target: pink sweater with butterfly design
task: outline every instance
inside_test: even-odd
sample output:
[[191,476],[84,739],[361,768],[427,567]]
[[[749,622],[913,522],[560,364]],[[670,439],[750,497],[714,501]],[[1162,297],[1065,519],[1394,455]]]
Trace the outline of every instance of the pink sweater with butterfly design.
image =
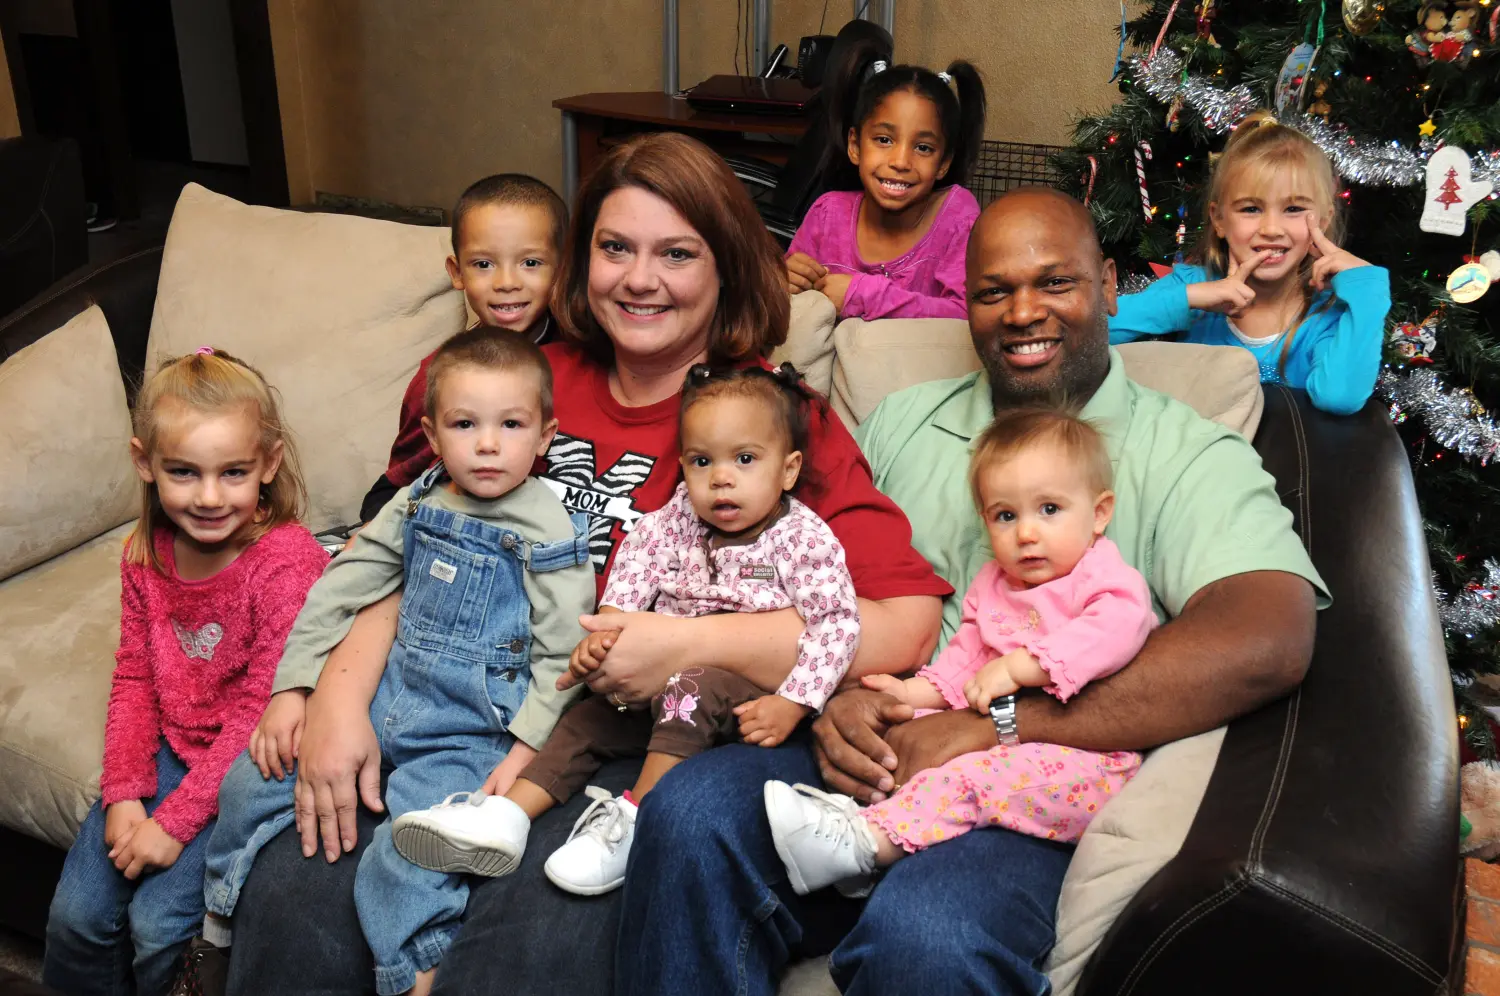
[[628,611],[653,610],[671,616],[692,617],[718,612],[761,612],[794,607],[807,623],[799,640],[797,662],[776,694],[819,711],[847,673],[858,645],[859,625],[856,595],[841,546],[828,525],[804,503],[789,497],[787,511],[751,542],[711,544],[711,531],[694,512],[685,485],[680,483],[668,504],[640,519],[619,549],[600,604]]
[[289,523],[273,528],[215,576],[199,581],[182,580],[176,573],[172,529],[158,529],[153,540],[166,572],[123,561],[121,636],[108,706],[101,787],[103,805],[156,795],[156,758],[162,738],[190,771],[177,788],[159,804],[152,816],[165,833],[188,844],[216,814],[219,784],[234,759],[242,752],[269,699],[272,680],[290,629],[310,590],[330,558],[304,526]]

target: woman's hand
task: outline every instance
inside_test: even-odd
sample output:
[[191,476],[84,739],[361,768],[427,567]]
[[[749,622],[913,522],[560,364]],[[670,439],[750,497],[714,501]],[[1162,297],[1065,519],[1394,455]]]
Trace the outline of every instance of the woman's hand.
[[505,758],[494,768],[482,787],[482,791],[488,795],[503,796],[511,787],[519,775],[536,756],[538,751],[518,739],[513,745]]
[[307,718],[300,745],[295,788],[295,818],[305,858],[316,852],[320,832],[326,859],[332,864],[342,853],[352,850],[357,840],[356,813],[360,800],[375,813],[384,811],[380,795],[380,748],[366,707],[355,708],[335,701],[325,701],[316,693],[307,700]]
[[[598,614],[580,617],[580,623],[591,633],[616,632],[616,637],[604,660],[588,680],[589,687],[597,694],[613,694],[626,704],[644,704],[665,688],[668,678],[684,667],[690,648],[685,645],[688,634],[684,627],[693,621],[650,612]],[[559,684],[560,688],[572,686],[577,681],[562,682],[572,677],[571,671]]]
[[911,720],[913,709],[891,695],[866,689],[852,689],[836,695],[829,700],[822,715],[814,722],[815,752],[823,779],[831,790],[855,797],[866,804],[883,800],[896,784],[891,774],[898,764],[897,754],[883,737],[892,729]]
[[154,820],[149,818],[136,824],[114,845],[109,854],[117,869],[121,871],[128,880],[136,880],[146,869],[164,869],[170,867],[182,853],[183,845],[164,831]]
[[105,813],[104,844],[111,849],[137,825],[149,818],[141,800],[123,800],[107,807]]
[[266,709],[250,737],[249,754],[265,779],[273,776],[280,782],[291,769],[297,756],[306,716],[307,689],[297,688],[285,690],[272,696]]
[[1247,283],[1257,268],[1271,255],[1271,250],[1260,250],[1242,265],[1230,257],[1228,275],[1223,279],[1192,284],[1187,286],[1187,302],[1190,308],[1224,314],[1232,318],[1240,317],[1255,300],[1256,293]]
[[788,288],[791,294],[814,289],[815,285],[827,275],[827,269],[805,253],[796,253],[785,260]]
[[1310,227],[1311,238],[1310,253],[1315,259],[1312,269],[1310,279],[1311,286],[1316,290],[1322,291],[1335,274],[1351,269],[1370,265],[1368,262],[1339,247],[1328,238],[1316,221]]
[[597,632],[591,632],[580,641],[570,656],[568,672],[559,678],[556,683],[557,690],[565,690],[579,683],[588,681],[593,674],[604,662],[609,650],[613,645],[618,635],[618,630],[611,629]]
[[832,303],[837,313],[842,314],[848,289],[852,278],[851,274],[839,273],[828,273],[816,283],[815,289],[824,294]]
[[745,743],[766,747],[774,747],[784,742],[810,710],[809,706],[794,702],[776,694],[769,694],[736,706],[733,711],[739,719],[739,732]]

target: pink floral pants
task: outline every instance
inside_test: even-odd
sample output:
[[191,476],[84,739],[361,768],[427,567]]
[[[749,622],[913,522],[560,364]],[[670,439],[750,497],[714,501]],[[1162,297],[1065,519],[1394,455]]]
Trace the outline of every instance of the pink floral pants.
[[864,809],[865,818],[907,851],[912,853],[979,827],[996,826],[1047,839],[1076,843],[1098,810],[1136,773],[1142,757],[1134,752],[1095,753],[1049,744],[1023,744],[1012,748],[1000,747],[959,756],[941,767],[920,771],[888,799]]

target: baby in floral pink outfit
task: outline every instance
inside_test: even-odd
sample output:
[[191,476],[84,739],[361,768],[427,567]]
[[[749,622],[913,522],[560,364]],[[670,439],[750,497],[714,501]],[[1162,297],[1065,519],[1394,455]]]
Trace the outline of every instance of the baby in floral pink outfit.
[[[952,708],[986,712],[992,699],[1037,687],[1065,702],[1091,681],[1114,673],[1135,658],[1156,622],[1147,583],[1103,534],[1114,512],[1110,459],[1100,432],[1071,414],[1049,409],[1025,409],[1002,414],[977,440],[970,470],[973,493],[996,557],[978,572],[964,599],[960,627],[946,648],[914,677],[866,676],[864,685],[895,696],[923,713]],[[764,791],[774,841],[797,893],[868,875],[914,852],[982,827],[998,827],[1065,842],[1076,842],[1097,812],[1137,771],[1141,756],[1132,752],[1098,753],[1049,744],[1029,743],[960,755],[940,767],[920,771],[885,800],[861,810],[852,798],[770,781]]]
[[[851,666],[860,637],[857,601],[841,544],[825,521],[790,493],[798,484],[807,437],[807,406],[814,401],[790,363],[775,371],[759,366],[719,371],[694,365],[682,397],[680,436],[684,480],[667,505],[642,517],[621,546],[601,599],[600,613],[652,611],[686,618],[718,612],[763,612],[793,607],[805,621],[794,669],[771,695],[734,671],[693,667],[672,676],[647,709],[633,710],[613,697],[586,696],[562,716],[545,745],[502,797],[473,796],[429,822],[459,869],[504,875],[518,865],[532,820],[585,787],[604,759],[645,755],[645,764],[634,788],[617,799],[592,786],[586,790],[595,801],[578,820],[568,841],[548,858],[543,869],[554,884],[577,895],[598,895],[622,885],[639,801],[674,765],[731,738],[771,748],[783,742],[807,714],[821,709]],[[570,674],[584,681],[605,661],[618,630],[585,636],[571,656]]]

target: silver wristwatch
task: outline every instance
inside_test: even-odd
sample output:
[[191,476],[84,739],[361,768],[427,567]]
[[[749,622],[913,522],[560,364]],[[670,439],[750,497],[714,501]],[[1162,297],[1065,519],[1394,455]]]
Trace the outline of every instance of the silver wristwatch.
[[1016,714],[1016,696],[1012,694],[991,700],[989,707],[989,712],[995,728],[998,746],[1013,747],[1019,745]]

